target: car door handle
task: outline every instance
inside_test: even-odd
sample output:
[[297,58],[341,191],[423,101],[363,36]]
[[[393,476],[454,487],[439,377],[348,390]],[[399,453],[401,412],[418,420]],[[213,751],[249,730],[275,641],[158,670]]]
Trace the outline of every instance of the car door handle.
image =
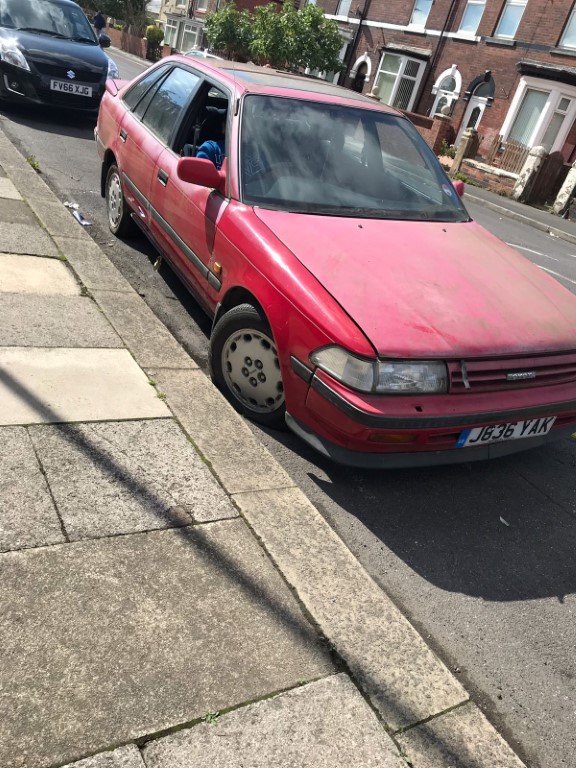
[[167,186],[168,181],[169,179],[169,175],[164,171],[160,169],[157,175],[157,177],[159,181],[163,186]]
[[128,135],[126,130],[124,129],[120,129],[119,135],[122,142],[126,142]]

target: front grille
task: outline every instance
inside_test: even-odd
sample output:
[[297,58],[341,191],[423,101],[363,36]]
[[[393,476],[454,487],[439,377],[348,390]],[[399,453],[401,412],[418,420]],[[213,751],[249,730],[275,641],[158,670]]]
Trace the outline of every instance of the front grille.
[[[75,82],[87,84],[100,83],[102,80],[104,72],[98,69],[92,70],[71,67],[65,64],[59,65],[52,65],[35,62],[35,67],[39,73],[43,76],[68,82]],[[71,81],[66,74],[70,69],[74,70],[75,76]]]
[[535,357],[492,360],[473,360],[455,361],[448,364],[450,376],[450,389],[451,393],[484,392],[529,388],[564,384],[576,381],[576,353]]

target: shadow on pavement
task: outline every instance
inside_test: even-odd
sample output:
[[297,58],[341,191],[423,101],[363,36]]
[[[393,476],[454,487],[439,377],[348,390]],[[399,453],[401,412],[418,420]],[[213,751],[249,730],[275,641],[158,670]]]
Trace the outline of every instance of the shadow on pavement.
[[562,602],[565,595],[576,593],[576,502],[574,496],[574,479],[576,475],[576,443],[563,441],[543,448],[493,461],[424,469],[361,471],[336,466],[326,461],[315,461],[330,478],[329,482],[310,472],[311,478],[331,499],[360,521],[416,573],[441,589],[482,598],[489,601],[513,601],[555,597]]

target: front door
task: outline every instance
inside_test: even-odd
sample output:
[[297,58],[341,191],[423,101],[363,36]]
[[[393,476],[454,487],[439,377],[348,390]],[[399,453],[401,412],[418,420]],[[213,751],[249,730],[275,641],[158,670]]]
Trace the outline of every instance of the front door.
[[458,145],[465,129],[470,128],[478,129],[484,110],[488,101],[487,97],[481,97],[472,95],[470,99],[463,118],[455,143],[456,147]]

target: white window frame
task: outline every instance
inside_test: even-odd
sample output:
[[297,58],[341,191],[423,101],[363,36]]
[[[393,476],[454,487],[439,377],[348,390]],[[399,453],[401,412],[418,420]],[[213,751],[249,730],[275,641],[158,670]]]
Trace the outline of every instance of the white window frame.
[[[183,26],[181,47],[183,52],[188,51],[200,46],[202,39],[202,25],[192,22],[185,22]],[[184,39],[187,33],[194,33],[195,39],[191,45],[184,45]]]
[[[446,97],[448,101],[447,102],[450,107],[459,98],[462,86],[462,77],[456,65],[452,65],[452,67],[443,71],[438,77],[432,89],[432,93],[436,97],[430,114],[433,116],[436,114],[436,106],[442,97]],[[452,91],[445,90],[440,87],[443,81],[447,77],[453,77],[455,81],[455,89]]]
[[411,95],[410,100],[405,111],[411,111],[419,89],[425,69],[426,62],[417,58],[408,56],[393,50],[387,50],[385,49],[382,54],[375,77],[374,83],[376,83],[382,70],[383,63],[386,55],[398,57],[401,61],[400,67],[396,75],[396,79],[390,97],[390,102],[385,103],[393,105],[395,99],[399,89],[406,67],[409,62],[414,62],[418,64],[419,68],[417,76],[413,78],[406,75],[407,79],[415,80],[415,85]]
[[[564,121],[549,151],[550,152],[560,151],[563,147],[572,125],[576,119],[576,87],[539,78],[529,77],[522,77],[512,101],[501,130],[504,141],[507,139],[520,108],[527,90],[531,89],[546,92],[548,96],[547,101],[533,130],[527,145],[531,147],[539,146],[543,140],[546,132],[555,114],[561,112],[564,116]],[[563,98],[572,100],[566,111],[558,109]]]
[[[414,4],[409,24],[409,28],[416,29],[424,30],[433,4],[433,0],[414,0]],[[423,23],[419,23],[414,21],[414,17],[417,10],[417,6],[419,2],[422,3],[429,3],[428,12],[427,10],[426,17]]]
[[[466,35],[475,36],[482,20],[482,19],[486,4],[486,0],[468,0],[461,19],[460,25],[458,30],[458,34],[462,35]],[[482,12],[479,17],[477,26],[473,31],[469,30],[463,30],[462,27],[466,17],[468,10],[473,6],[479,6],[482,8]]]
[[352,4],[352,0],[339,0],[338,6],[336,11],[336,15],[344,18],[348,18],[350,14],[350,9]]
[[208,4],[209,0],[196,0],[195,9],[197,11],[202,12],[206,12],[208,8]]
[[167,19],[165,23],[164,30],[164,44],[174,47],[177,40],[178,34],[178,29],[179,25],[178,22],[172,19]]
[[[560,39],[559,46],[567,48],[572,49],[576,48],[576,7],[574,7],[571,12],[570,16]],[[575,40],[574,44],[568,45],[566,44],[565,39],[568,33],[571,33]]]
[[[506,0],[503,10],[500,16],[494,37],[508,39],[515,39],[516,34],[520,25],[528,2],[528,0]],[[506,16],[508,10],[513,7],[522,7],[523,9],[513,34],[503,34],[499,31]]]
[[175,0],[175,7],[180,8],[178,7],[183,7],[187,6],[188,0]]

